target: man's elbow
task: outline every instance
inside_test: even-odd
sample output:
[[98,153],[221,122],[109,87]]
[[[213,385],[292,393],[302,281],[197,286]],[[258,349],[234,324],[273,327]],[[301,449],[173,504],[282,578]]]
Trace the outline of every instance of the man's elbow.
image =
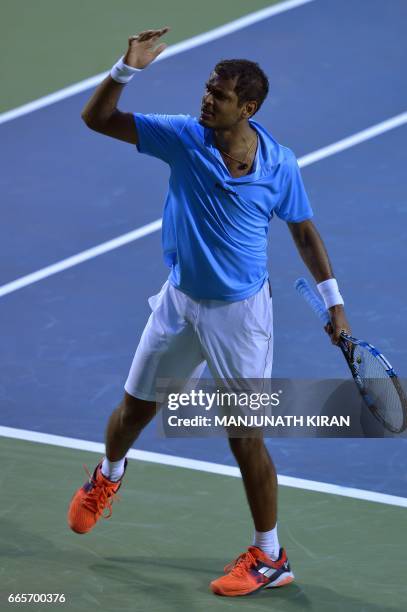
[[83,110],[81,113],[81,117],[82,121],[86,124],[86,126],[92,129],[92,125],[95,123],[91,116],[85,111],[87,110]]
[[104,128],[102,128],[102,123],[84,110],[81,114],[81,118],[82,120],[88,128],[93,130],[96,131],[100,131]]

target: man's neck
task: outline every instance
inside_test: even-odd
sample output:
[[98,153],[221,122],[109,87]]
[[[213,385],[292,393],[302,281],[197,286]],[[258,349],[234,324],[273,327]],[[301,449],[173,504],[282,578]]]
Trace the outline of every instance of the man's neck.
[[235,151],[244,150],[248,148],[253,141],[256,134],[255,130],[250,125],[248,121],[246,121],[226,130],[214,130],[214,142],[217,148],[228,153]]

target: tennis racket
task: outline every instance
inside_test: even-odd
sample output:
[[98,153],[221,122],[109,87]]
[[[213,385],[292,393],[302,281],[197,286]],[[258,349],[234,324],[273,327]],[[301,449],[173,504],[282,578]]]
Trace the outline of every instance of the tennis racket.
[[[339,346],[342,352],[363,400],[375,418],[389,431],[393,433],[400,433],[407,428],[407,398],[394,369],[388,361],[375,347],[368,343],[342,332],[340,337]],[[311,288],[305,279],[301,278],[295,282],[295,287],[298,292],[311,307],[325,325],[330,323],[330,317],[324,303]]]

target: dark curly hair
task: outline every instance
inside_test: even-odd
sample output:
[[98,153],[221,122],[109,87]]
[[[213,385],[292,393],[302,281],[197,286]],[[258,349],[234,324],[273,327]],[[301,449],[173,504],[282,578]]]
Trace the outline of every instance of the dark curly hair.
[[250,101],[256,101],[258,106],[256,110],[259,110],[269,91],[269,81],[266,75],[256,62],[243,59],[232,59],[228,60],[223,60],[217,63],[214,70],[221,79],[233,79],[237,77],[235,89],[240,106],[244,103]]

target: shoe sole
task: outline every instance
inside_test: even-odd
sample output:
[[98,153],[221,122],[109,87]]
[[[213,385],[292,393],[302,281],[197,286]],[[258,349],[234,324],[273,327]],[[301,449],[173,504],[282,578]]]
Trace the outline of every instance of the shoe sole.
[[84,531],[81,531],[76,528],[69,523],[69,520],[68,522],[68,526],[72,532],[77,533],[75,534],[83,535],[89,532],[93,529],[94,526]]
[[281,574],[277,580],[271,583],[265,585],[261,585],[257,588],[249,592],[243,593],[238,593],[231,595],[226,595],[222,593],[217,592],[211,589],[214,594],[220,596],[229,597],[233,597],[248,596],[253,595],[259,592],[260,590],[265,589],[276,588],[281,587],[287,585],[291,583],[295,580],[294,574],[291,572],[286,572]]
[[277,578],[277,580],[271,583],[264,586],[263,588],[275,588],[287,585],[294,581],[295,578],[293,573],[291,572],[285,572]]

